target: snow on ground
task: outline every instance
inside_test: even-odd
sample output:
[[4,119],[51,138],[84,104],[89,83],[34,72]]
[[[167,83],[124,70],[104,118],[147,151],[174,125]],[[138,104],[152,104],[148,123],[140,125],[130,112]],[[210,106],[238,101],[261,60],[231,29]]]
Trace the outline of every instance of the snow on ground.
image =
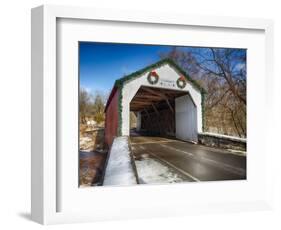
[[247,140],[246,138],[242,138],[233,136],[226,135],[215,133],[205,132],[201,132],[203,133],[198,133],[204,135],[217,137],[219,138],[223,138],[239,141],[246,142]]
[[87,151],[85,152],[89,152],[93,151],[94,145],[93,141],[91,137],[85,136],[87,137],[80,137],[80,150]]
[[233,154],[237,155],[246,156],[247,152],[246,154],[246,151],[236,150],[230,149],[226,149]]
[[112,145],[106,169],[105,174],[103,185],[132,185],[137,184],[136,176],[131,163],[131,159],[130,152],[128,146],[128,137],[116,137]]
[[154,159],[148,157],[144,154],[143,154],[141,159],[135,161],[136,166],[140,183],[148,184],[165,183],[172,183],[183,182],[184,180],[180,176],[165,165]]

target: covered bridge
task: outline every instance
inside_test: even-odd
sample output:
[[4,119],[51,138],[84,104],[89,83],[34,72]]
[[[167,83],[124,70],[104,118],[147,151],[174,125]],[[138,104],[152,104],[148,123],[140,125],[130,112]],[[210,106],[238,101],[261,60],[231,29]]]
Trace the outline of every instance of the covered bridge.
[[116,81],[107,102],[105,109],[106,118],[105,121],[105,142],[110,147],[115,136],[130,136],[130,112],[134,112],[137,116],[137,131],[145,130],[151,134],[165,136],[173,136],[181,140],[198,142],[198,133],[202,131],[203,127],[204,95],[205,92],[203,88],[170,59],[164,59],[160,61],[135,72]]

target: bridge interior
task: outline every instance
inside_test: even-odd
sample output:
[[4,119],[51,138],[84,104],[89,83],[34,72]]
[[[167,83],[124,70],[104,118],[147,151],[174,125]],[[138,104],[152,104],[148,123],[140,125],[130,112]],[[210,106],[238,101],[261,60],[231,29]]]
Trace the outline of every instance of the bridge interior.
[[140,127],[137,128],[137,131],[144,133],[148,135],[161,136],[175,136],[175,98],[183,96],[189,93],[176,90],[171,90],[159,88],[142,86],[137,92],[130,104],[130,111],[134,112],[137,117],[139,124],[140,122]]

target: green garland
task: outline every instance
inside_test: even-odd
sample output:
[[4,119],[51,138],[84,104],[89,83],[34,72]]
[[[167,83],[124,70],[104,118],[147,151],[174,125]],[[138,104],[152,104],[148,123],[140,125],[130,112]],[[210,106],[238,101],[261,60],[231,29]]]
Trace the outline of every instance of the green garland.
[[[181,79],[181,77],[177,79],[176,83],[178,88],[182,89],[185,88],[186,84],[186,83],[185,79]],[[182,82],[182,85],[180,85],[180,82]]]
[[122,104],[122,100],[123,96],[122,93],[123,87],[126,82],[130,80],[132,80],[138,77],[144,73],[150,71],[159,67],[166,63],[170,65],[175,68],[176,71],[178,72],[189,82],[196,88],[201,92],[201,99],[202,119],[202,131],[204,131],[205,127],[205,107],[204,105],[205,101],[205,97],[206,91],[198,82],[193,79],[184,71],[172,60],[168,58],[164,59],[163,59],[158,62],[144,68],[133,73],[116,80],[114,86],[118,88],[119,92],[118,101],[118,136],[122,136],[122,109],[123,111]]
[[116,135],[121,136],[122,136],[122,111],[123,109],[122,104],[122,100],[123,96],[122,93],[123,89],[123,85],[120,85],[118,88],[118,134]]
[[[154,85],[155,83],[156,85],[159,80],[159,75],[155,72],[151,71],[148,75],[147,79],[149,83],[153,85]],[[155,77],[155,78],[154,82],[151,77],[153,77],[151,76]]]
[[201,93],[201,103],[202,117],[202,132],[206,131],[205,130],[205,94],[207,93],[203,92],[205,93]]
[[135,72],[134,72],[115,81],[115,86],[118,87],[122,86],[124,83],[130,80],[132,80],[138,77],[142,74],[150,71],[161,66],[166,63],[169,64],[176,69],[177,73],[178,72],[185,77],[186,80],[188,81],[196,88],[202,93],[206,92],[206,91],[198,82],[193,79],[184,71],[172,60],[168,58],[160,60],[160,61],[153,64]]

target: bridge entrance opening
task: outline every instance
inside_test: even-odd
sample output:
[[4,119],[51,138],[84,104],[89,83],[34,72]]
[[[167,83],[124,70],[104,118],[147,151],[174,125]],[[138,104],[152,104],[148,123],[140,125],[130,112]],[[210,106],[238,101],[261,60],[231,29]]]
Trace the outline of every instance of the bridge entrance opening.
[[135,128],[131,130],[130,135],[138,134],[151,136],[174,137],[187,141],[193,141],[197,142],[197,109],[189,93],[184,91],[159,88],[145,86],[141,86],[133,98],[130,103],[130,111],[136,116],[130,121],[135,123]]

